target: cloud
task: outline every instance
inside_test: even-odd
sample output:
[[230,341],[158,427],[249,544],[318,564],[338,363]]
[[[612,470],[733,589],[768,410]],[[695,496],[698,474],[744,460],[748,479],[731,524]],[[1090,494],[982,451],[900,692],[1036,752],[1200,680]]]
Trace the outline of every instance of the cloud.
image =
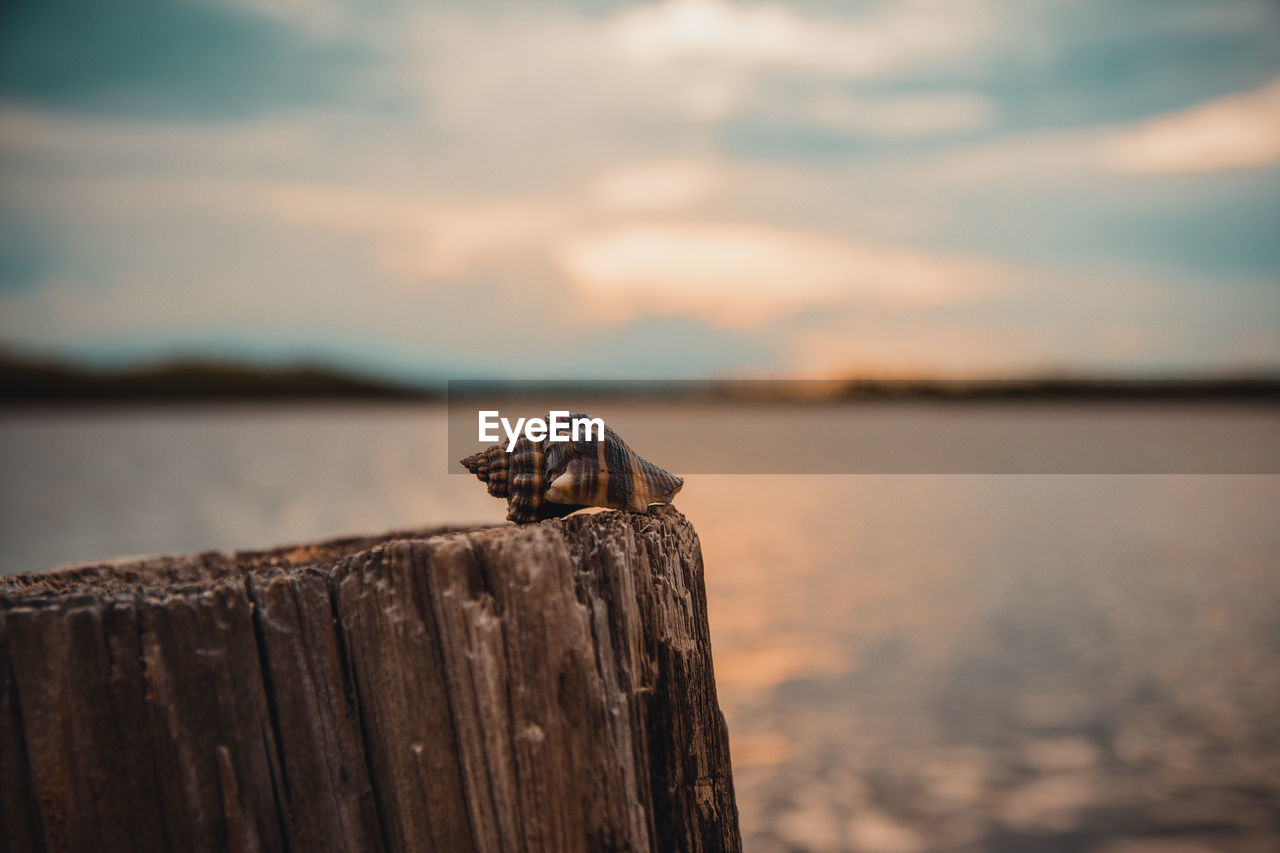
[[[407,77],[424,79],[428,110],[448,138],[468,139],[473,155],[489,157],[502,175],[513,165],[537,161],[559,173],[566,160],[596,168],[608,165],[601,156],[671,156],[673,150],[697,150],[705,128],[750,111],[769,80],[786,79],[790,85],[818,90],[830,83],[877,82],[964,63],[994,39],[1001,22],[982,5],[966,4],[964,8],[908,2],[884,4],[857,15],[820,15],[778,3],[731,3],[726,0],[667,0],[654,4],[629,5],[607,16],[584,16],[562,8],[501,16],[497,22],[475,16],[425,17],[409,30],[416,42]],[[861,101],[888,135],[927,133],[940,125],[971,127],[986,118],[986,105],[953,97],[933,99],[927,92],[900,101],[886,96]]]
[[[44,164],[43,173],[172,174],[176,171],[207,173],[228,166],[241,168],[269,163],[306,161],[323,153],[316,141],[323,136],[324,124],[313,115],[311,124],[293,118],[266,117],[211,123],[190,119],[105,117],[58,111],[12,102],[0,102],[0,153],[11,162],[17,159]],[[6,169],[6,178],[24,177],[15,169]]]
[[1021,265],[1008,270],[1007,286],[981,294],[981,299],[895,310],[851,302],[777,322],[767,328],[768,337],[781,348],[794,375],[816,377],[851,375],[973,377],[1060,373],[1064,371],[1138,372],[1270,369],[1280,353],[1275,326],[1280,297],[1270,280],[1232,280],[1207,289],[1201,280],[1160,270],[1107,269],[1087,275],[1053,266]]
[[1114,133],[1102,142],[1102,153],[1106,167],[1115,172],[1131,174],[1159,174],[1205,172],[1258,168],[1280,162],[1280,77],[1265,86],[1251,92],[1216,99],[1185,110],[1145,121],[1135,127]]
[[853,93],[846,86],[811,83],[804,86],[762,87],[744,107],[739,122],[776,135],[805,131],[889,142],[975,132],[990,126],[997,114],[997,107],[991,99],[977,92],[959,91],[940,91],[916,94],[870,96]]
[[568,237],[555,250],[555,261],[563,274],[609,316],[633,316],[652,311],[693,314],[730,327],[749,328],[773,317],[854,298],[887,305],[925,305],[965,298],[1002,279],[997,265],[972,259],[946,257],[762,224],[706,221],[635,221]]
[[619,167],[608,171],[595,179],[589,190],[592,197],[603,209],[622,212],[642,212],[686,207],[706,199],[718,189],[722,179],[715,164],[708,160],[676,160],[656,161]]
[[967,52],[977,47],[991,22],[983,7],[971,4],[954,11],[938,4],[896,3],[869,14],[851,18],[815,18],[799,15],[793,7],[777,3],[732,3],[727,0],[666,0],[622,11],[610,23],[610,36],[623,57],[639,63],[708,62],[751,68],[771,67],[807,70],[846,76],[862,76],[929,62],[956,52]]
[[949,185],[978,185],[1030,179],[1047,186],[1071,178],[1119,175],[1148,175],[1206,173],[1263,168],[1280,162],[1280,77],[1262,88],[1201,103],[1179,111],[1139,121],[1006,135],[948,147],[923,157],[913,152],[910,162],[888,163],[912,172],[918,179]]
[[723,221],[675,214],[705,198],[718,174],[710,164],[659,162],[611,171],[575,191],[489,198],[445,198],[340,186],[268,185],[239,195],[255,213],[293,226],[372,236],[381,273],[406,291],[420,290],[436,282],[489,273],[520,287],[539,269],[561,281],[586,299],[579,307],[612,324],[649,316],[686,316],[729,328],[751,328],[774,316],[851,299],[889,306],[925,306],[966,299],[999,284],[1006,275],[997,263],[984,259],[935,254],[768,222]]
[[421,193],[383,188],[306,183],[275,183],[250,188],[252,215],[263,216],[297,227],[373,237],[382,270],[401,282],[419,283],[424,279],[462,276],[500,261],[534,256],[581,217],[582,202],[562,193],[515,195],[491,197]]

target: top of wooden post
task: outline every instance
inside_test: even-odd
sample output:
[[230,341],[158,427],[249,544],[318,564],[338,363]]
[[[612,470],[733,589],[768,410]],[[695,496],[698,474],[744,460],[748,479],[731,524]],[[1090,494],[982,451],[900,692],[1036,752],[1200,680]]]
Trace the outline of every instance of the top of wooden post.
[[724,722],[715,696],[700,549],[692,526],[672,507],[653,507],[646,513],[600,512],[524,526],[416,530],[260,551],[116,560],[0,579],[0,727],[6,761],[0,765],[0,820],[14,849],[355,850],[738,850],[740,846]]

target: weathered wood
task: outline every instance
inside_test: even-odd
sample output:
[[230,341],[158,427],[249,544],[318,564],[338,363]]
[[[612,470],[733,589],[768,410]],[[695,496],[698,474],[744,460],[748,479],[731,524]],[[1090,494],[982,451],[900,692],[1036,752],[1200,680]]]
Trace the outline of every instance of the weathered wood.
[[699,544],[686,519],[668,506],[644,514],[598,513],[527,526],[461,531],[417,531],[263,552],[128,561],[0,579],[0,828],[10,850],[468,851],[739,850],[740,844],[724,722],[716,701]]

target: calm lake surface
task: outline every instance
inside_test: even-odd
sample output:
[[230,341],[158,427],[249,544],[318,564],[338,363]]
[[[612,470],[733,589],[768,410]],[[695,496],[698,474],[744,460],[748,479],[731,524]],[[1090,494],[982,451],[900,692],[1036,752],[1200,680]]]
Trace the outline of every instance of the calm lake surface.
[[[704,550],[717,679],[729,727],[747,851],[1096,851],[1121,853],[1280,850],[1280,475],[912,475],[692,475],[676,502],[699,532]],[[505,507],[468,476],[444,476],[445,412],[441,405],[311,407],[21,411],[0,414],[0,568],[10,573],[117,555],[253,547],[432,523],[502,523]],[[1219,408],[1220,435],[1205,438],[1247,458],[1274,460],[1280,443],[1280,408],[1262,414]],[[946,408],[918,408],[913,416],[932,427],[948,416]],[[1084,413],[1105,436],[1110,409]],[[668,458],[660,444],[637,448],[660,465]],[[833,407],[833,420],[865,415]]]

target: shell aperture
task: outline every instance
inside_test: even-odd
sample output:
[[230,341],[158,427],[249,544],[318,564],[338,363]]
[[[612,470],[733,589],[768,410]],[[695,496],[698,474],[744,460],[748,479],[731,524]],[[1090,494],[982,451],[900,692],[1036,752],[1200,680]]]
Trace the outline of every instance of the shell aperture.
[[[682,479],[640,457],[609,427],[605,425],[603,439],[587,438],[569,441],[531,440],[522,434],[509,453],[500,444],[463,459],[459,462],[486,485],[490,495],[507,498],[509,520],[519,524],[559,517],[592,506],[642,512],[651,503],[669,503],[684,484]],[[569,415],[570,421],[588,417],[579,412]]]

